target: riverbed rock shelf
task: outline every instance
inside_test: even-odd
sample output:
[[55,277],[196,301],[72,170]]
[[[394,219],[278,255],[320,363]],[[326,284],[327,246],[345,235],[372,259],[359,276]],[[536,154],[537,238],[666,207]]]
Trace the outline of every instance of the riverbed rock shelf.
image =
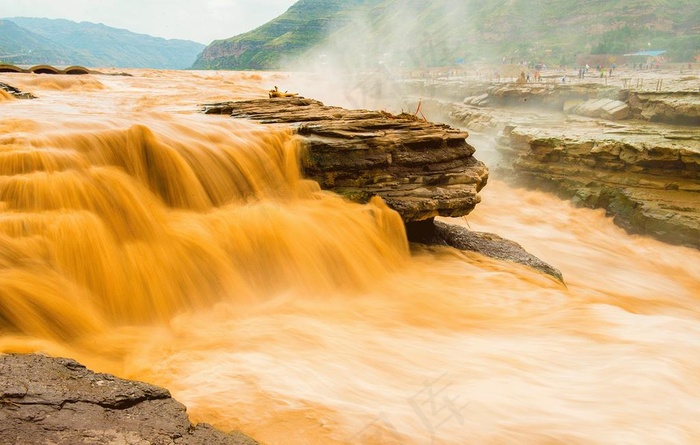
[[455,104],[454,109],[458,114],[477,109],[490,110],[507,107],[533,111],[544,110],[598,117],[611,120],[634,119],[676,125],[700,126],[700,90],[686,90],[679,91],[671,90],[657,91],[639,90],[595,83],[554,84],[540,83],[488,83],[475,81],[458,83],[422,82],[405,82],[403,89],[416,97],[421,97],[423,101],[440,100]]
[[[687,82],[675,82],[684,89],[657,91],[624,89],[592,83],[564,84],[525,84],[509,83],[490,85],[477,82],[465,82],[462,91],[469,94],[454,101],[439,92],[439,83],[432,86],[437,100],[422,100],[422,109],[431,116],[439,116],[446,121],[496,139],[497,154],[490,159],[496,173],[516,184],[550,191],[578,205],[605,209],[618,225],[633,233],[648,235],[670,243],[700,248],[700,136],[697,129],[700,124],[700,92],[688,89]],[[453,84],[449,94],[458,94]]]
[[606,138],[555,134],[538,129],[508,126],[498,147],[505,157],[501,169],[520,183],[551,191],[579,205],[595,208],[604,208],[616,223],[630,232],[649,235],[670,243],[700,248],[700,136],[689,132],[638,135],[610,134]]
[[365,203],[373,196],[378,195],[407,222],[424,220],[438,216],[461,216],[470,213],[480,200],[478,193],[486,184],[489,170],[473,156],[475,149],[466,142],[467,133],[445,125],[431,123],[407,114],[395,115],[379,111],[353,110],[327,106],[318,101],[300,97],[292,97],[231,102],[205,105],[204,112],[210,114],[229,114],[234,117],[250,119],[269,124],[289,124],[294,126],[298,135],[303,139],[306,148],[302,157],[303,175],[318,182],[323,189],[330,190],[357,202]]

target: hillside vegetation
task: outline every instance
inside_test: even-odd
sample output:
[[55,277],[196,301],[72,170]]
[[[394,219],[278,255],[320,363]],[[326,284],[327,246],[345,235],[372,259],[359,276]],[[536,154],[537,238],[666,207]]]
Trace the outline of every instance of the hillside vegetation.
[[473,61],[496,61],[505,58],[517,61],[540,61],[553,65],[573,65],[579,56],[593,54],[622,54],[651,49],[666,50],[671,61],[691,61],[700,51],[700,3],[696,0],[518,0],[363,0],[346,1],[302,0],[293,5],[285,14],[251,32],[211,43],[198,58],[194,68],[275,69],[330,63],[372,67],[380,64],[410,67],[441,66]]
[[369,6],[381,4],[383,0],[300,0],[289,8],[287,12],[253,31],[231,38],[212,42],[197,59],[192,68],[207,69],[274,69],[301,56],[338,29],[349,24],[355,13],[364,10]]
[[88,22],[77,23],[68,20],[58,19],[16,17],[0,20],[0,59],[1,63],[24,64],[80,65],[92,67],[149,68],[172,69],[188,69],[205,46],[195,42],[181,40],[168,40]]

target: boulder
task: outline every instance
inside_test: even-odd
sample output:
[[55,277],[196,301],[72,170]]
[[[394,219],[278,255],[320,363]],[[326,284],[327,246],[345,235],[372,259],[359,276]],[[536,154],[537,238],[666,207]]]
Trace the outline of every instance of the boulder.
[[228,434],[218,431],[206,424],[192,425],[188,419],[185,406],[174,400],[166,389],[144,383],[120,379],[111,375],[95,373],[73,360],[36,355],[9,354],[0,356],[0,445],[21,444],[85,445],[130,444],[168,445],[175,444],[200,445],[253,445],[258,443],[239,432]]
[[598,117],[610,120],[618,120],[627,118],[630,113],[630,107],[624,102],[617,100],[604,98],[585,101],[578,105],[568,108],[567,113],[576,114],[589,117]]
[[626,119],[630,114],[630,107],[626,103],[619,101],[615,100],[611,100],[602,107],[600,116],[605,119],[612,120],[619,120]]

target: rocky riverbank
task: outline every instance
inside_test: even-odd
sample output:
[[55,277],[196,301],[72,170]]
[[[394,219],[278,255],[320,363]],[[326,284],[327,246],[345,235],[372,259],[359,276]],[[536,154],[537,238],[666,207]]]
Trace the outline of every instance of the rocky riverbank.
[[[623,89],[599,84],[486,84],[478,82],[462,91],[467,95],[456,103],[446,98],[458,94],[453,84],[447,94],[431,100],[422,99],[423,110],[434,116],[490,138],[497,153],[490,165],[496,173],[517,184],[548,190],[579,205],[605,209],[618,225],[633,233],[649,235],[670,243],[700,248],[700,105],[700,92],[691,89],[656,91]],[[409,108],[417,103],[414,99]]]
[[229,434],[218,431],[206,424],[192,425],[187,416],[185,406],[173,399],[167,390],[149,384],[120,379],[111,375],[95,373],[72,359],[56,358],[33,354],[0,354],[0,445],[35,444],[73,445],[90,444],[112,445],[135,444],[169,445],[174,444],[201,445],[256,445],[256,441],[239,432]]

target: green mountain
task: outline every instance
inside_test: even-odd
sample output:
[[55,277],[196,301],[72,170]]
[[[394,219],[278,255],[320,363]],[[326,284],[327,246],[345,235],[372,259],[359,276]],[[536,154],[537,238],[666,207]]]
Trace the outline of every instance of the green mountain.
[[357,10],[361,11],[375,5],[381,4],[383,0],[300,0],[288,9],[283,15],[252,31],[232,38],[212,42],[198,57],[193,66],[196,69],[250,69],[261,70],[278,68],[304,54],[335,31],[349,24]]
[[91,67],[182,69],[188,68],[205,46],[198,43],[184,40],[168,40],[88,22],[78,23],[61,19],[15,17],[0,20],[0,59],[3,63],[24,64],[79,65]]
[[346,67],[369,68],[379,65],[411,67],[444,66],[462,62],[512,60],[517,61],[541,61],[551,65],[574,65],[578,57],[594,54],[622,54],[650,49],[666,50],[671,61],[691,61],[700,51],[700,2],[696,0],[408,0],[347,1],[302,0],[293,5],[285,14],[251,32],[211,43],[197,59],[193,68],[262,69],[302,68],[314,64],[341,64]]

